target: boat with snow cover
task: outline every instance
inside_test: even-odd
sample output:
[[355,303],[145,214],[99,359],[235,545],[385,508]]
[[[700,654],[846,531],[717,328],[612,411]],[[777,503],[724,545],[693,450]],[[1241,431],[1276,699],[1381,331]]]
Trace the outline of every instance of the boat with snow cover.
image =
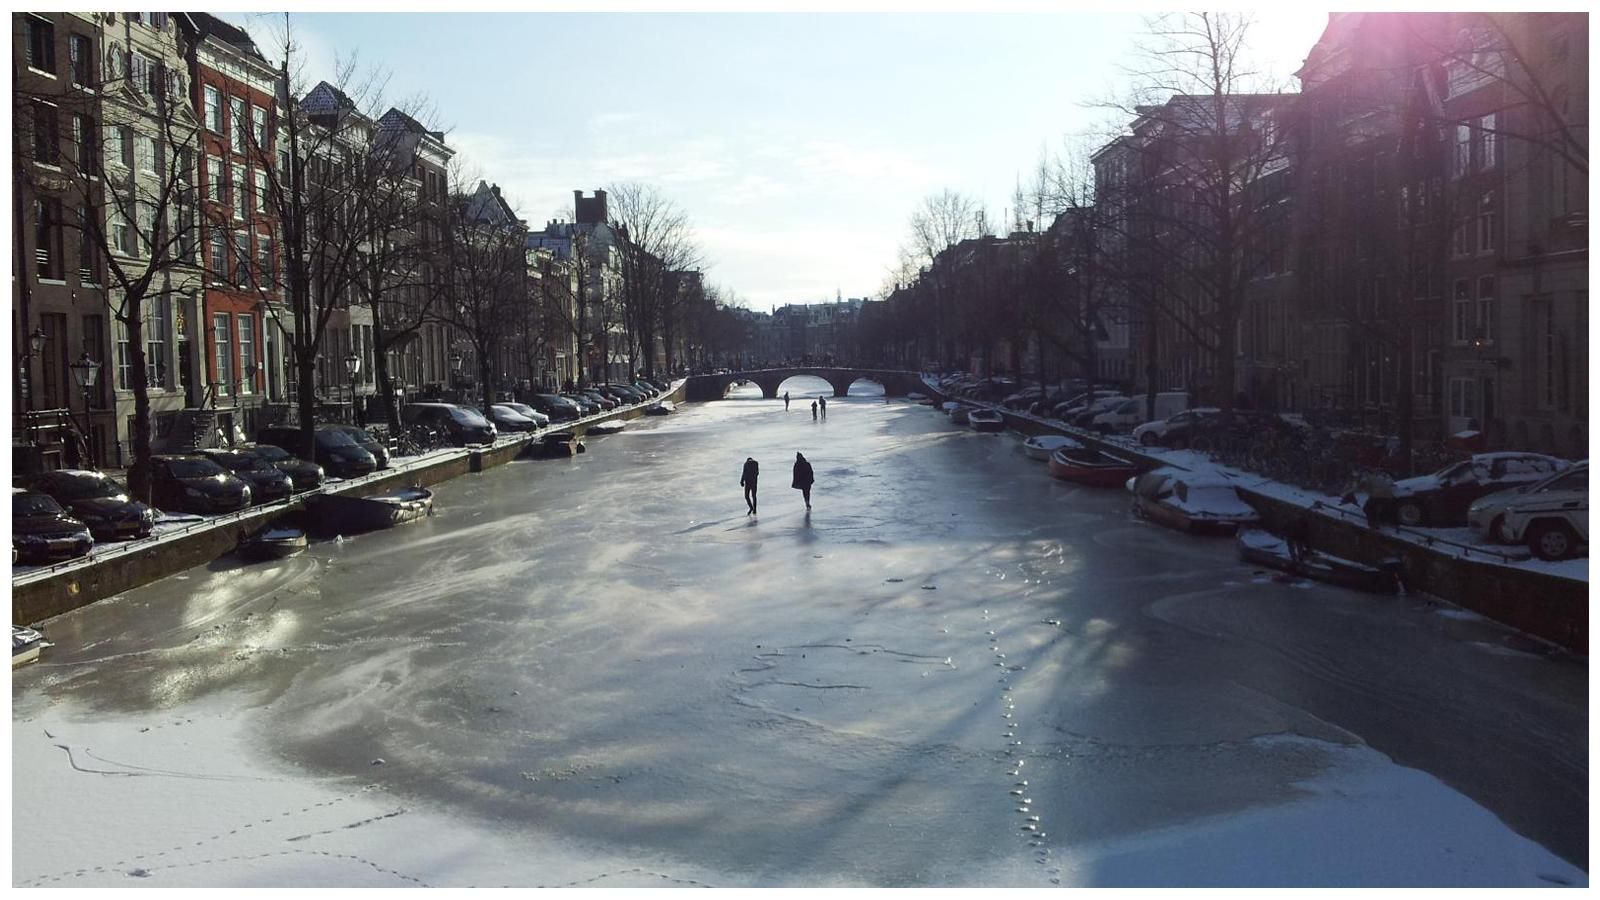
[[1138,466],[1130,462],[1095,449],[1074,444],[1074,447],[1065,447],[1052,452],[1049,458],[1049,470],[1052,477],[1095,487],[1115,488],[1123,484],[1131,477],[1138,475],[1140,470]]
[[365,497],[355,497],[336,494],[312,494],[307,501],[312,525],[318,533],[341,535],[386,529],[432,515],[433,493],[424,487],[406,487],[380,495]]
[[1285,539],[1260,529],[1244,528],[1237,533],[1236,542],[1241,559],[1247,562],[1279,570],[1294,575],[1366,592],[1382,594],[1396,594],[1400,588],[1399,579],[1394,567],[1373,567],[1310,549],[1297,561],[1290,552]]
[[1035,435],[1027,439],[1023,444],[1024,452],[1031,458],[1039,461],[1048,462],[1055,451],[1066,449],[1081,449],[1082,445],[1070,438],[1058,435]]

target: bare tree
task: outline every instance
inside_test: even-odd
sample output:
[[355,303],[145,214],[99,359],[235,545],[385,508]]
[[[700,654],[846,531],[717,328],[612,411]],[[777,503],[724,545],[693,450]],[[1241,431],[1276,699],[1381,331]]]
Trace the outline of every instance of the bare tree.
[[931,309],[925,311],[932,323],[932,347],[941,364],[950,362],[954,354],[952,327],[954,320],[952,285],[948,272],[939,265],[942,255],[961,241],[983,235],[986,217],[981,202],[948,189],[925,198],[921,206],[912,213],[909,223],[909,240],[902,253],[918,269]]
[[482,408],[487,412],[494,401],[497,382],[494,365],[517,322],[519,309],[528,305],[527,241],[525,224],[515,217],[497,189],[479,180],[476,190],[464,183],[457,166],[452,182],[449,214],[444,234],[443,292],[434,314],[462,334],[471,344],[478,367]]
[[[695,268],[701,254],[693,239],[693,230],[686,213],[653,186],[636,182],[624,182],[607,188],[609,214],[613,230],[622,235],[620,265],[620,300],[632,347],[642,348],[644,375],[654,375],[656,337],[665,337],[667,366],[671,367],[674,324],[684,299],[679,288],[681,281],[675,274]],[[633,369],[640,368],[635,357]]]

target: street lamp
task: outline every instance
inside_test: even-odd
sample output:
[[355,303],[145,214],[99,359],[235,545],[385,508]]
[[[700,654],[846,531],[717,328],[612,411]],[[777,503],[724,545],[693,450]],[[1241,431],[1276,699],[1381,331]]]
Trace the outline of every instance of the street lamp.
[[84,418],[85,426],[82,433],[86,441],[91,429],[90,412],[90,393],[97,380],[100,364],[90,358],[86,350],[80,358],[69,366],[75,381],[82,392],[84,404]]
[[361,358],[352,350],[345,358],[345,362],[349,376],[350,389],[351,395],[352,415],[357,424],[362,424],[362,418],[359,414],[359,407],[357,403],[355,380],[361,366]]
[[28,337],[28,349],[23,358],[19,375],[20,379],[19,383],[22,387],[22,410],[24,414],[24,419],[28,424],[30,443],[32,439],[32,424],[28,420],[27,415],[30,411],[32,398],[31,360],[40,355],[48,338],[47,333],[37,327]]

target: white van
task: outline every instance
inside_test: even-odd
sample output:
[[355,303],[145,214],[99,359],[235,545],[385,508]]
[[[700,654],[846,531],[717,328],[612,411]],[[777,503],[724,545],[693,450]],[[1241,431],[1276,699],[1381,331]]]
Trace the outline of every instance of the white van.
[[1125,433],[1146,422],[1167,419],[1188,408],[1190,400],[1188,393],[1181,391],[1170,391],[1155,394],[1153,410],[1150,406],[1148,394],[1141,394],[1092,419],[1091,428],[1102,433]]

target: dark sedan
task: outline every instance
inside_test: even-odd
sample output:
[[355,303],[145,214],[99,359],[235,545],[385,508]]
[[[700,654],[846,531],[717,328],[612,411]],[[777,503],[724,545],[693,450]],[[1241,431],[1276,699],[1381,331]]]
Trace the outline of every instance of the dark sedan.
[[206,514],[234,512],[248,507],[252,500],[251,490],[247,483],[231,474],[216,462],[199,455],[163,455],[152,458],[152,499],[157,507],[166,510]]
[[323,467],[290,454],[287,450],[272,444],[257,443],[240,446],[241,450],[251,453],[289,475],[296,491],[310,490],[321,486],[326,476]]
[[348,433],[323,425],[314,430],[312,444],[307,445],[299,428],[289,427],[274,427],[262,428],[257,435],[257,441],[273,444],[301,457],[323,465],[330,474],[340,478],[349,478],[368,474],[377,469],[377,459],[361,446]]
[[33,565],[40,565],[63,561],[88,554],[93,545],[93,538],[85,524],[72,517],[50,496],[35,491],[14,490],[12,519],[13,547],[17,562]]
[[1447,466],[1432,474],[1394,482],[1392,504],[1388,506],[1397,522],[1406,525],[1466,525],[1468,508],[1474,501],[1489,494],[1538,481],[1570,466],[1567,461],[1541,454],[1522,452],[1496,452],[1477,454],[1468,459]]
[[294,491],[293,481],[288,474],[248,451],[229,449],[210,449],[199,451],[202,455],[225,468],[250,486],[253,504],[260,505],[288,498]]
[[389,460],[388,449],[384,443],[376,439],[367,429],[352,425],[331,423],[316,426],[318,431],[339,431],[349,436],[357,446],[369,453],[373,458],[378,470],[387,469]]
[[152,531],[155,513],[149,506],[133,499],[124,485],[101,472],[71,469],[42,472],[29,477],[26,481],[27,488],[48,495],[68,510],[70,514],[87,525],[96,540],[130,539],[147,536]]
[[561,396],[578,407],[582,416],[597,414],[600,410],[600,406],[596,401],[576,392],[563,392]]
[[552,394],[537,394],[529,399],[529,404],[549,417],[552,422],[574,421],[582,416],[581,410],[576,404],[564,397]]

